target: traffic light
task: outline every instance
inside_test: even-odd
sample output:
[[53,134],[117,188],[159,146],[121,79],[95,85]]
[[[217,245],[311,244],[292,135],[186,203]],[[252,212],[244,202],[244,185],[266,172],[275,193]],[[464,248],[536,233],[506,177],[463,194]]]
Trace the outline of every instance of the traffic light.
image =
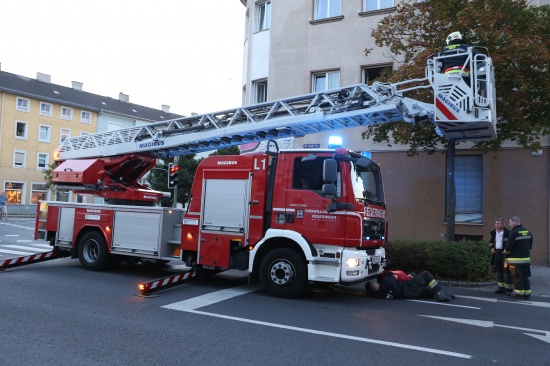
[[178,178],[179,167],[177,164],[173,163],[169,163],[168,170],[168,188],[173,188],[177,186],[178,184]]

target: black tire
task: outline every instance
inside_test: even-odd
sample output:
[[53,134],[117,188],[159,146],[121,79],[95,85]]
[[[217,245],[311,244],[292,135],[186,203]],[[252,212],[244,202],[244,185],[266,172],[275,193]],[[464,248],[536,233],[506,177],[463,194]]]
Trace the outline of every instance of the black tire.
[[305,262],[298,253],[290,249],[284,248],[280,248],[267,253],[260,263],[259,272],[259,279],[264,291],[269,295],[284,298],[293,298],[299,295],[305,288],[307,281],[307,270]]
[[109,264],[109,255],[107,251],[107,246],[103,235],[97,232],[89,232],[84,234],[80,241],[78,248],[79,260],[82,266],[88,270],[97,271],[105,269]]

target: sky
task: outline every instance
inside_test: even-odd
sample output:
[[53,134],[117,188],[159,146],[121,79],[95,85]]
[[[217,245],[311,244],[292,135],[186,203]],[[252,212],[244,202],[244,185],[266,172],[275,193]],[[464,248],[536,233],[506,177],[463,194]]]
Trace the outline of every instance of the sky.
[[64,0],[21,0],[2,3],[0,29],[0,66],[2,71],[34,78],[38,72],[50,75],[52,83],[70,87],[72,81],[82,82],[84,91],[117,99],[120,92],[129,95],[129,102],[158,109],[164,104],[170,106],[170,112],[189,116],[193,112],[201,114],[239,107],[241,103],[245,8],[239,0],[102,0],[86,1]]

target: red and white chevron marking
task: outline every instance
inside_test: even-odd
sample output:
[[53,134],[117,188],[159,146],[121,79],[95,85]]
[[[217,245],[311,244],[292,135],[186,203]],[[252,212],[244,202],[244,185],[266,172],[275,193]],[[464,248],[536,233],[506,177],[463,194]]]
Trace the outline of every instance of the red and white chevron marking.
[[177,284],[184,281],[192,278],[196,276],[196,272],[192,270],[187,272],[159,279],[149,282],[143,283],[139,285],[139,289],[142,294],[144,294],[158,290],[164,287]]
[[29,264],[36,261],[48,259],[52,259],[56,257],[56,252],[44,252],[46,253],[41,253],[27,256],[23,257],[12,258],[0,261],[0,268],[4,269],[13,266],[25,264]]

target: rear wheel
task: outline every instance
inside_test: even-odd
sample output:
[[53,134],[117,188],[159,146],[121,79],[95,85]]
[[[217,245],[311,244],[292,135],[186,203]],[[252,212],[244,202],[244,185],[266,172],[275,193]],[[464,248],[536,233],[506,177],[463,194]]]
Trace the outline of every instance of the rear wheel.
[[88,232],[81,238],[78,251],[79,251],[79,260],[82,266],[89,270],[98,271],[106,268],[109,263],[109,255],[107,252],[107,246],[103,235],[97,232]]
[[298,253],[290,249],[284,248],[280,248],[268,253],[261,261],[259,269],[259,278],[263,288],[266,293],[272,296],[286,298],[292,298],[297,296],[304,290],[307,280],[307,271],[305,262]]

